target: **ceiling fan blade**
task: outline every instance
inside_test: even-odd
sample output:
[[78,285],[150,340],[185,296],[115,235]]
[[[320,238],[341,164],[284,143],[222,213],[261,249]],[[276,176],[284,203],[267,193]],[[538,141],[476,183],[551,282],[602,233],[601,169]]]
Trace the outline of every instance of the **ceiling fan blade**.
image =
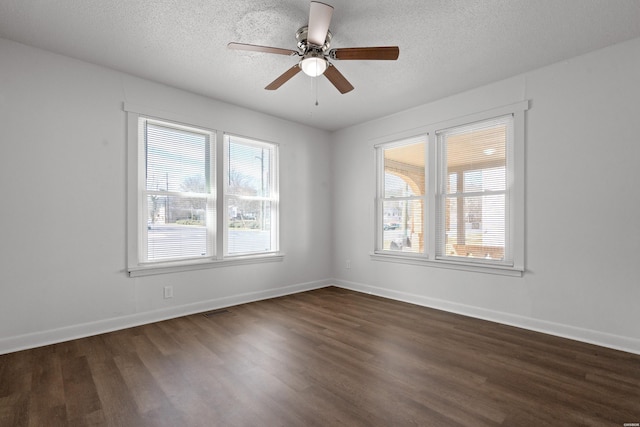
[[282,85],[293,77],[301,71],[301,68],[296,64],[281,75],[272,82],[264,88],[267,90],[276,90]]
[[339,72],[333,64],[330,64],[324,73],[327,78],[342,94],[346,93],[354,89],[350,82]]
[[230,49],[250,51],[270,53],[277,54],[286,55],[290,56],[299,54],[298,52],[293,50],[288,49],[271,47],[240,43],[231,42],[226,46]]
[[320,2],[312,1],[310,5],[310,10],[308,28],[308,34],[307,39],[309,43],[318,46],[322,46],[324,45],[331,20],[334,7]]
[[345,48],[332,49],[329,54],[332,59],[341,60],[397,60],[399,55],[399,50],[398,46],[386,46],[384,47],[367,47]]

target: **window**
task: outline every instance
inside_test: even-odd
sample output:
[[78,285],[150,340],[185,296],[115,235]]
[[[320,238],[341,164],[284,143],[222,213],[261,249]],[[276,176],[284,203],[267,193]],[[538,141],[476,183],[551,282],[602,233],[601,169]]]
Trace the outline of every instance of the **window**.
[[141,197],[142,206],[140,218],[142,225],[140,252],[140,262],[152,262],[202,257],[210,257],[215,255],[215,190],[212,180],[215,162],[214,135],[208,131],[180,126],[170,123],[143,118],[139,118],[139,139],[145,142],[139,146],[144,163]]
[[416,138],[380,148],[380,154],[384,170],[383,178],[380,183],[381,196],[379,200],[382,222],[378,225],[382,230],[380,234],[381,240],[378,246],[384,250],[412,253],[424,253],[424,215],[426,203],[426,176],[425,172],[426,144],[426,138]]
[[227,214],[226,227],[226,255],[237,255],[269,252],[277,248],[277,222],[272,219],[277,217],[278,198],[277,200],[276,176],[273,172],[276,168],[276,146],[274,145],[229,135],[225,135],[226,166],[225,181],[225,210]]
[[507,147],[512,147],[513,131],[513,116],[506,116],[501,118],[453,128],[438,132],[438,147],[441,153],[441,160],[439,202],[437,255],[441,258],[470,258],[501,262],[511,264],[513,260],[507,244],[508,240],[509,219],[507,215],[509,193],[507,186]]
[[154,274],[242,263],[282,260],[282,255],[278,253],[278,150],[275,144],[229,135],[200,126],[184,125],[176,120],[158,119],[142,112],[127,110],[129,143],[128,160],[128,271],[130,276]]
[[374,259],[505,274],[520,275],[524,268],[524,112],[529,105],[525,102],[437,125],[424,127],[419,135],[376,145],[377,160],[376,239]]

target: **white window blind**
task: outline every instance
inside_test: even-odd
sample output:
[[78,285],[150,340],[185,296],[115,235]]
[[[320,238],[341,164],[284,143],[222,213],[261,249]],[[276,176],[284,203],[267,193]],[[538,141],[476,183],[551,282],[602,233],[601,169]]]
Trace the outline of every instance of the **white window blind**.
[[215,189],[212,180],[215,163],[212,134],[206,131],[140,117],[140,137],[144,142],[143,148],[144,168],[143,188],[141,192],[144,215],[140,216],[141,222],[141,262],[153,262],[213,256],[215,251]]
[[226,228],[225,253],[229,255],[240,255],[273,252],[278,250],[277,228],[278,224],[277,214],[278,210],[277,176],[277,145],[231,135],[225,135],[225,150],[226,156],[225,169],[225,198]]
[[464,257],[467,261],[512,264],[513,260],[510,248],[509,222],[509,180],[511,169],[509,147],[512,147],[513,129],[513,115],[502,117],[448,129],[437,132],[438,148],[440,153],[439,194],[439,210],[436,234],[437,238],[437,254],[439,258],[459,259]]

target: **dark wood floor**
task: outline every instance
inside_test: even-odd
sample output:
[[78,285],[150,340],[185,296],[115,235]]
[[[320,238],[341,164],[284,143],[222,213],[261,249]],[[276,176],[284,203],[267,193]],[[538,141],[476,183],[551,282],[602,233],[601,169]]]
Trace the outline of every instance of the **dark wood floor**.
[[640,356],[617,351],[336,288],[323,289],[234,307],[210,316],[194,315],[78,340],[0,356],[0,426],[110,425],[115,426],[405,426],[503,425],[508,426],[621,425],[640,422]]

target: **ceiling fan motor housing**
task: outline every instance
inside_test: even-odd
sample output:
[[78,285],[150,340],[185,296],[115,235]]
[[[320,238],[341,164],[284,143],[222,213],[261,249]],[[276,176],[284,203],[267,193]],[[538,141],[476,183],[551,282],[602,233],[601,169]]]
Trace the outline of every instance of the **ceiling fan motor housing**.
[[303,71],[306,74],[312,77],[316,77],[324,73],[329,64],[325,56],[325,53],[329,48],[332,35],[328,30],[324,44],[320,46],[308,42],[308,26],[303,26],[296,33],[297,46],[300,50],[300,54],[303,58],[298,65]]
[[302,26],[296,33],[297,46],[300,50],[302,55],[305,55],[310,50],[318,51],[321,53],[323,53],[329,49],[332,36],[331,32],[327,31],[326,39],[322,46],[318,46],[308,43],[308,26]]

